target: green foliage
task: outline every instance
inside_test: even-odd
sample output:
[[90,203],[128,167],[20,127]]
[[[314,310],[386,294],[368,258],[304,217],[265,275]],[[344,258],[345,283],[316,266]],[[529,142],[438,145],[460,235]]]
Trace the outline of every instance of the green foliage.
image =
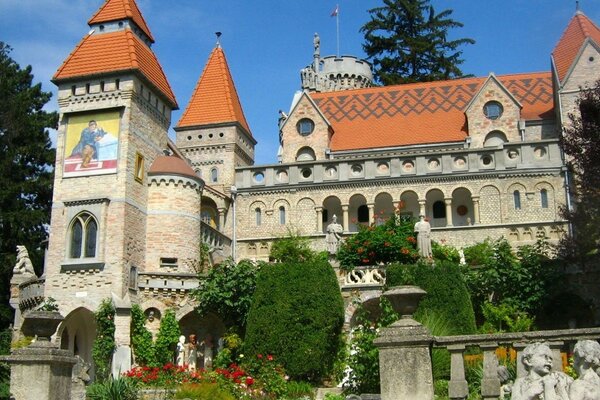
[[489,302],[485,302],[482,307],[482,313],[485,321],[480,329],[484,333],[515,332],[523,332],[530,331],[533,327],[534,320],[525,312],[520,310],[513,304],[502,303],[495,305]]
[[248,318],[245,347],[246,352],[255,356],[259,354],[274,354],[282,364],[292,379],[316,382],[330,373],[339,345],[339,337],[344,318],[342,298],[335,273],[329,263],[317,257],[308,262],[269,264],[263,266],[257,279],[257,286]]
[[[433,266],[428,264],[408,265],[395,264],[388,266],[387,271],[386,285],[389,287],[413,283],[425,290],[427,294],[420,303],[415,315],[416,319],[427,313],[435,313],[441,318],[450,322],[450,329],[453,334],[470,334],[476,331],[474,311],[466,284],[459,266],[455,263],[444,261],[439,261]],[[413,282],[406,282],[406,276],[410,277]]]
[[326,394],[325,395],[324,400],[345,400],[346,398],[346,396],[335,394],[328,393]]
[[287,392],[284,368],[276,361],[274,356],[270,354],[263,354],[259,353],[254,357],[245,357],[242,365],[243,369],[248,372],[251,376],[258,378],[260,381],[259,383],[263,391],[273,397],[278,398]]
[[138,388],[132,381],[126,378],[119,378],[115,379],[111,378],[99,383],[94,383],[88,386],[86,390],[87,399],[94,400],[138,400]]
[[[7,363],[1,362],[0,365],[0,399],[8,399],[10,396],[10,367]],[[10,355],[11,345],[12,333],[10,329],[7,329],[0,331],[0,355]]]
[[224,347],[217,354],[213,361],[214,368],[226,368],[236,360],[240,354],[241,348],[243,344],[242,340],[239,335],[233,332],[229,332],[222,336]]
[[291,400],[292,399],[313,399],[314,397],[315,391],[313,387],[310,383],[306,382],[301,382],[291,381],[287,383],[286,394],[287,398]]
[[247,315],[251,305],[252,297],[256,287],[256,277],[261,265],[248,260],[242,260],[236,264],[231,260],[215,266],[209,270],[207,275],[199,275],[200,287],[194,291],[192,295],[199,303],[197,310],[201,316],[212,312],[219,316],[228,326],[236,328],[239,332],[243,332],[246,324]]
[[59,308],[57,304],[55,299],[51,297],[47,297],[37,308],[37,310],[43,311],[47,311],[52,312],[59,311]]
[[200,383],[186,384],[179,386],[174,396],[174,399],[185,399],[208,400],[236,400],[230,393],[221,389],[218,384],[209,382],[204,382]]
[[0,41],[0,172],[0,223],[0,291],[3,295],[0,305],[0,328],[6,328],[13,320],[13,312],[8,303],[9,283],[16,258],[16,245],[26,245],[33,264],[39,274],[43,265],[44,249],[41,245],[47,237],[47,226],[50,221],[50,213],[52,196],[53,168],[56,151],[52,148],[47,128],[56,128],[58,120],[57,112],[47,112],[42,109],[51,97],[51,93],[42,91],[40,83],[33,85],[33,76],[31,66],[22,68],[10,57],[11,47]]
[[98,309],[95,313],[96,329],[96,338],[93,344],[92,355],[94,361],[97,380],[101,382],[109,378],[112,357],[116,347],[115,340],[115,324],[114,320],[115,314],[115,309],[110,299],[104,299],[101,303]]
[[163,317],[161,320],[159,329],[154,347],[156,360],[160,366],[168,363],[173,362],[175,349],[177,343],[181,335],[181,331],[174,311],[170,309],[165,312]]
[[458,251],[455,247],[448,245],[442,243],[442,244],[432,241],[432,255],[434,260],[441,261],[448,261],[457,264],[460,262],[460,256]]
[[150,331],[145,327],[146,317],[142,309],[138,304],[133,304],[131,311],[131,341],[135,358],[136,364],[144,366],[146,365],[150,366],[157,365],[152,335]]
[[463,63],[461,46],[474,43],[473,39],[462,39],[448,40],[451,29],[462,27],[463,24],[450,18],[453,10],[445,10],[436,14],[429,0],[383,0],[383,5],[369,10],[371,20],[360,29],[365,35],[364,51],[372,62],[376,80],[383,85],[451,79],[464,75],[458,66]]
[[296,262],[307,261],[313,258],[315,255],[314,251],[310,248],[310,243],[309,239],[298,234],[288,230],[288,235],[284,237],[279,238],[272,244],[270,252],[270,258],[278,262]]
[[356,266],[367,265],[375,265],[381,263],[397,262],[404,263],[414,263],[419,257],[416,247],[416,239],[414,235],[414,222],[410,219],[403,219],[392,217],[380,225],[362,226],[359,227],[359,232],[354,235],[343,242],[340,247],[337,254],[337,258],[342,268],[351,269]]

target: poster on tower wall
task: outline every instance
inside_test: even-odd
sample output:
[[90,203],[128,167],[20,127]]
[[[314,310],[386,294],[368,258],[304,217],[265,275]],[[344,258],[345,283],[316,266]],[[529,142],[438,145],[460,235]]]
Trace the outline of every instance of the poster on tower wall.
[[118,155],[120,114],[119,110],[92,113],[68,115],[65,139],[64,177],[75,177],[116,173]]

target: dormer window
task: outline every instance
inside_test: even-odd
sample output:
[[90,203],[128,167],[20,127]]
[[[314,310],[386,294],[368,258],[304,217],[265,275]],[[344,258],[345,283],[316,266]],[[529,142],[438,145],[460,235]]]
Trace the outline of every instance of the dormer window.
[[487,118],[491,120],[495,120],[499,119],[502,115],[503,111],[503,107],[502,104],[497,101],[490,101],[485,104],[483,108],[484,114]]
[[296,127],[299,134],[303,136],[307,136],[311,134],[313,131],[315,126],[313,121],[311,119],[307,118],[302,118],[304,119],[299,120]]

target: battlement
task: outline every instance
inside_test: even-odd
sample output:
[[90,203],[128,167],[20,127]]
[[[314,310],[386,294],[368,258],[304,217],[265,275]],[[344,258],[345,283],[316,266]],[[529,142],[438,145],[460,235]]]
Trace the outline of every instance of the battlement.
[[340,57],[334,56],[328,56],[319,60],[319,70],[316,72],[313,64],[301,70],[302,89],[317,92],[328,92],[362,88],[372,86],[373,77],[370,64],[366,61],[353,56],[344,55]]

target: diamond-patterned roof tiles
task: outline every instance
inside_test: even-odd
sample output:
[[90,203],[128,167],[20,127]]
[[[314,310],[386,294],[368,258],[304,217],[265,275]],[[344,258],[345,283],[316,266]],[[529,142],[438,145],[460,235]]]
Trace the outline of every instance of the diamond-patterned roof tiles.
[[600,46],[600,29],[586,16],[582,12],[578,11],[571,20],[556,46],[552,54],[560,82],[563,82],[581,47],[585,40],[589,38]]
[[146,22],[135,1],[136,0],[107,0],[96,13],[92,16],[88,22],[89,25],[113,21],[130,18],[148,37],[154,43],[154,39]]
[[[335,132],[331,142],[331,149],[335,151],[461,141],[468,135],[465,108],[487,78],[467,78],[454,80],[380,87],[338,92],[316,93],[310,95],[332,125]],[[550,72],[500,76],[499,80],[523,106],[521,113],[523,119],[533,120],[551,117],[553,108],[552,82]]]
[[170,103],[173,108],[177,108],[177,103],[173,92],[158,60],[150,48],[135,34],[129,28],[121,31],[106,33],[95,33],[85,36],[75,48],[54,75],[53,80],[56,81],[93,75],[97,75],[120,71],[135,70],[142,74],[150,83],[156,87]]
[[198,81],[187,107],[177,125],[178,128],[218,123],[237,122],[250,134],[250,130],[243,112],[235,86],[226,59],[224,52],[221,47],[217,46],[210,55],[203,72]]

